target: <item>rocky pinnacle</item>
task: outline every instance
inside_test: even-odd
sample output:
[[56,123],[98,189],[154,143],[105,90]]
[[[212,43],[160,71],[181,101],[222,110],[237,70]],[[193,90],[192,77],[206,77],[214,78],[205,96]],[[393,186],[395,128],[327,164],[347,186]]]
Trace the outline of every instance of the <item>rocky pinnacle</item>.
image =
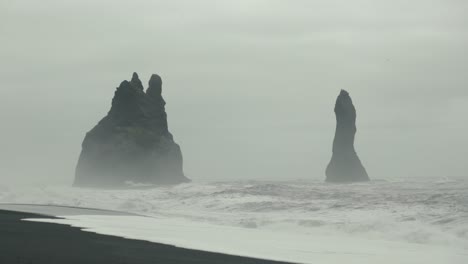
[[107,115],[90,131],[86,135],[82,145],[82,149],[76,169],[74,186],[108,187],[120,187],[132,182],[157,185],[164,184],[175,184],[190,181],[184,176],[182,152],[178,144],[174,142],[173,137],[168,128],[167,115],[165,109],[165,102],[162,96],[162,81],[158,75],[152,74],[146,93],[137,73],[133,73],[131,81],[123,81],[116,90],[113,98],[111,108]]
[[342,90],[336,101],[335,108],[336,120],[337,122],[335,136],[333,144],[333,151],[332,158],[326,170],[326,182],[347,182],[368,181],[369,179],[368,175],[357,154],[354,147],[354,143],[356,131],[356,111],[351,98],[346,90]]

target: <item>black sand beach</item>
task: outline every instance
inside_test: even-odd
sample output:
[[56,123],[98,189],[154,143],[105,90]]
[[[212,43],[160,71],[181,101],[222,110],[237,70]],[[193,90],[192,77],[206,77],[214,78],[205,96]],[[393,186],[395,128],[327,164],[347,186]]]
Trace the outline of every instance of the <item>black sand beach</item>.
[[0,264],[7,264],[138,264],[156,263],[165,264],[183,264],[187,263],[216,264],[271,264],[280,262],[268,261],[221,254],[179,248],[172,246],[135,240],[131,240],[118,237],[101,235],[82,231],[78,228],[63,225],[37,222],[21,221],[26,218],[54,218],[42,215],[4,210],[0,210]]

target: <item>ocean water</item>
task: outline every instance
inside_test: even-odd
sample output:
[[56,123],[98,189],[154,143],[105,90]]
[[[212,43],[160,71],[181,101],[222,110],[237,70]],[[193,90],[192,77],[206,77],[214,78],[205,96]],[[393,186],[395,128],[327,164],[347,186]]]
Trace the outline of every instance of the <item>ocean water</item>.
[[351,184],[329,184],[318,181],[255,181],[197,182],[168,187],[122,190],[109,190],[87,189],[58,186],[50,187],[36,187],[0,186],[0,203],[43,204],[72,206],[115,210],[128,212],[150,217],[126,216],[75,216],[49,220],[39,219],[35,221],[49,221],[81,227],[87,231],[169,244],[194,249],[301,263],[376,263],[468,263],[468,180],[426,179],[414,180],[375,181]]
[[329,236],[370,241],[381,241],[434,246],[439,248],[456,249],[468,255],[468,180],[435,180],[410,181],[406,180],[384,181],[350,184],[329,184],[317,181],[250,181],[189,183],[171,187],[125,190],[101,190],[64,187],[0,187],[0,203],[23,203],[61,205],[109,209],[130,212],[148,216],[201,225],[262,231],[286,233],[291,236],[295,234],[302,236],[307,235],[325,237]]

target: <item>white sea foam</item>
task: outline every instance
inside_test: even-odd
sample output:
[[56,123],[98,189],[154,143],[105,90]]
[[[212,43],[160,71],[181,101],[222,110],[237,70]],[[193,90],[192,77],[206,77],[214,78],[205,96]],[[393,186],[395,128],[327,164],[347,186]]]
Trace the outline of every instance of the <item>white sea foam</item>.
[[115,235],[131,239],[143,240],[168,244],[180,247],[235,255],[297,263],[310,263],[333,264],[342,263],[357,264],[370,263],[393,264],[438,264],[442,263],[459,264],[465,264],[468,259],[468,254],[459,248],[448,248],[439,246],[415,244],[360,238],[342,235],[322,235],[314,232],[304,233],[289,232],[285,230],[277,230],[249,229],[238,227],[230,227],[196,222],[187,220],[156,217],[95,215],[80,215],[76,216],[66,216],[62,219],[26,219],[30,221],[35,221],[65,224],[82,228],[87,231],[108,235]]
[[236,182],[192,183],[171,187],[161,187],[143,190],[98,190],[60,187],[32,188],[0,188],[0,203],[28,203],[79,206],[118,210],[152,216],[158,219],[165,219],[198,225],[210,225],[217,228],[235,228],[260,234],[279,233],[297,237],[304,241],[304,236],[315,237],[337,237],[359,241],[382,241],[390,243],[404,243],[415,246],[427,246],[468,252],[468,181],[436,181],[381,181],[344,185],[329,184],[309,181],[275,182]]

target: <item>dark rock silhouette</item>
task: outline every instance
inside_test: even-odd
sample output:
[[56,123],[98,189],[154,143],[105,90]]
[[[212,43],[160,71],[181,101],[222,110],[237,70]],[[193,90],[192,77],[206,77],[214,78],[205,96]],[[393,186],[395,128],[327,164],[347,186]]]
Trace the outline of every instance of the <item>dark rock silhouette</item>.
[[326,182],[349,182],[368,181],[369,179],[368,175],[359,158],[356,153],[354,146],[354,142],[356,130],[356,111],[348,92],[342,89],[341,92],[337,99],[334,111],[335,111],[337,122],[335,136],[333,144],[333,153],[332,158],[326,170]]
[[127,182],[153,184],[175,184],[190,181],[184,176],[182,154],[179,145],[174,142],[172,134],[168,130],[167,116],[165,110],[165,102],[162,96],[162,79],[157,75],[153,74],[149,82],[149,86],[145,93],[142,83],[135,72],[130,82],[124,80],[116,90],[110,111],[92,130],[87,133],[82,144],[82,151],[76,169],[74,186],[112,187],[124,186]]

